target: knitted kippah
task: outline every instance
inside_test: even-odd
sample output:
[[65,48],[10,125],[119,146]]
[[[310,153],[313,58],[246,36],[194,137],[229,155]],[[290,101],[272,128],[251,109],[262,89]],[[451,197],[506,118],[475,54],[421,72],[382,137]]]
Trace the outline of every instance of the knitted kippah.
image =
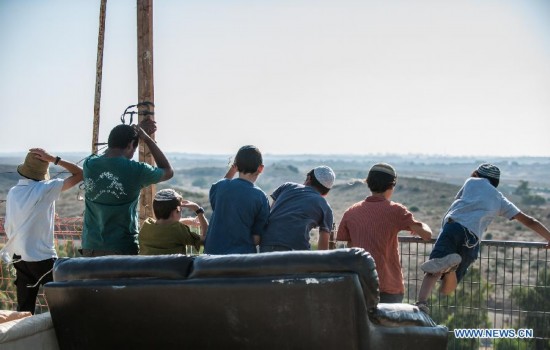
[[381,172],[388,174],[394,177],[396,177],[396,172],[394,168],[390,165],[386,163],[378,163],[371,167],[370,172],[374,171]]
[[495,179],[499,179],[500,177],[500,172],[499,168],[493,165],[488,163],[485,163],[480,165],[477,169],[477,173],[482,176],[487,177],[489,177]]
[[155,194],[154,201],[170,201],[175,199],[180,200],[182,199],[182,196],[172,189],[164,189],[159,191]]

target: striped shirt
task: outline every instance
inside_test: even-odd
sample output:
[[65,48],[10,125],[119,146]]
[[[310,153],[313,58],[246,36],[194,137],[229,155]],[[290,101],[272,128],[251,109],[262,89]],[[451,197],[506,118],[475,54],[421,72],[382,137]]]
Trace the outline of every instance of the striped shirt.
[[381,292],[392,294],[401,294],[405,292],[398,248],[398,233],[403,230],[410,230],[410,226],[416,222],[411,212],[401,204],[390,201],[378,196],[369,196],[363,201],[355,204],[348,208],[344,214],[338,229],[337,240],[351,242],[351,246],[363,248],[373,256],[378,274]]

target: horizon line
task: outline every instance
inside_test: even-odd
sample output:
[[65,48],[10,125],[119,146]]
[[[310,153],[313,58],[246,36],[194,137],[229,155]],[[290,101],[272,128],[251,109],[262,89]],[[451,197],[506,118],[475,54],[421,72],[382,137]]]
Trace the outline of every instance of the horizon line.
[[[441,154],[431,153],[400,153],[390,152],[384,153],[380,152],[374,153],[274,153],[266,152],[263,153],[264,157],[306,157],[310,156],[337,157],[412,157],[435,158],[491,158],[495,159],[512,158],[550,158],[550,155],[492,155],[488,154],[466,155]],[[234,153],[207,153],[176,151],[163,151],[164,154],[196,156],[230,157],[234,156]],[[92,153],[80,150],[72,151],[61,151],[55,150],[47,152],[51,153],[66,154],[76,154],[80,155]],[[9,152],[0,151],[0,157],[25,155],[27,151],[15,151]]]

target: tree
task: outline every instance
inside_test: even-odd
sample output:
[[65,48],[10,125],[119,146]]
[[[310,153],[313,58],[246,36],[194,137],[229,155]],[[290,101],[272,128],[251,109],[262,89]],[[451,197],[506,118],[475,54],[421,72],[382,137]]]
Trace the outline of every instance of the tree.
[[529,187],[529,183],[528,181],[520,180],[520,182],[519,186],[515,189],[513,193],[516,195],[521,196],[529,195],[531,191],[531,190]]
[[522,203],[528,205],[532,205],[537,206],[545,204],[546,202],[545,198],[539,195],[527,195],[522,197]]
[[514,194],[520,196],[521,196],[521,200],[523,204],[529,205],[533,205],[537,206],[545,204],[546,202],[545,198],[539,195],[531,194],[531,190],[527,181],[520,180],[520,185],[515,189]]

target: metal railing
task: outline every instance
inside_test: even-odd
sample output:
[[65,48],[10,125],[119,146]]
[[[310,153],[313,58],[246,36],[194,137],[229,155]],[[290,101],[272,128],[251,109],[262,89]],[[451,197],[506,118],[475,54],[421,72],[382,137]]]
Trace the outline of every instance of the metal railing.
[[[434,290],[429,301],[431,317],[438,323],[446,325],[449,329],[449,349],[550,349],[550,268],[549,251],[544,243],[505,241],[481,241],[480,257],[474,262],[454,293],[448,296],[439,295],[438,291]],[[406,289],[405,302],[414,303],[424,275],[418,266],[427,259],[435,241],[425,242],[417,238],[400,237],[400,250]],[[453,331],[462,329],[467,330],[479,330],[484,329],[497,330],[499,335],[489,338],[458,338]],[[506,338],[512,335],[517,337],[512,339]]]
[[[549,251],[543,243],[538,243],[503,241],[482,241],[480,257],[472,266],[454,293],[448,296],[440,296],[435,289],[429,301],[431,310],[431,316],[437,323],[446,325],[449,329],[449,349],[550,349],[550,268]],[[420,266],[428,257],[435,240],[427,242],[411,237],[400,237],[400,251],[406,290],[404,302],[415,303],[423,276]],[[55,240],[59,256],[78,256],[77,249],[80,245],[82,218],[57,218]],[[520,339],[457,338],[453,332],[457,329],[467,329],[532,330],[532,338]],[[0,309],[16,310],[17,305],[13,274],[10,267],[2,263],[0,271]],[[41,291],[37,301],[36,313],[47,311],[48,307]],[[3,230],[3,218],[0,218],[0,247],[7,241]]]

